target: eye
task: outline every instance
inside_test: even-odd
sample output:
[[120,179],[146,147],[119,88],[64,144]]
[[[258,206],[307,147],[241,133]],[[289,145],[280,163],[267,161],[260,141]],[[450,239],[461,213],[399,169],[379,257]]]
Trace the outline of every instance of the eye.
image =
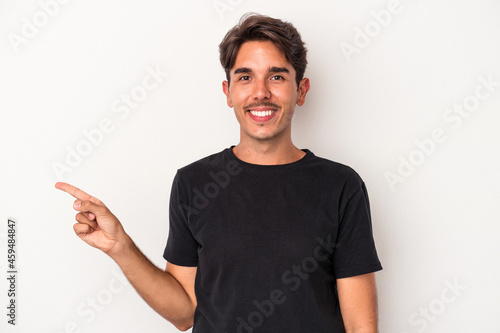
[[281,80],[284,80],[284,77],[280,75],[275,75],[270,78],[273,80],[279,80],[277,81]]
[[248,81],[250,78],[250,76],[246,75],[241,76],[238,80],[241,81]]

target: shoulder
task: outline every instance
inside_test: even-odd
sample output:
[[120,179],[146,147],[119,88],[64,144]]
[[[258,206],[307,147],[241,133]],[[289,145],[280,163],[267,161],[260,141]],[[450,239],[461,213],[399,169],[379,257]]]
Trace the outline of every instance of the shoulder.
[[351,188],[355,190],[359,189],[364,183],[360,175],[351,167],[347,165],[325,158],[317,156],[313,154],[312,155],[309,163],[311,167],[319,171],[321,175],[337,183],[343,183],[345,187]]
[[206,181],[212,173],[228,172],[231,176],[239,171],[239,167],[234,160],[230,159],[229,148],[227,148],[219,152],[206,156],[178,169],[176,176],[177,181],[185,182],[191,182]]
[[186,173],[195,172],[201,169],[206,169],[212,167],[216,167],[225,162],[223,161],[228,159],[226,158],[227,154],[227,148],[221,151],[207,156],[199,159],[180,168],[178,170],[179,173]]

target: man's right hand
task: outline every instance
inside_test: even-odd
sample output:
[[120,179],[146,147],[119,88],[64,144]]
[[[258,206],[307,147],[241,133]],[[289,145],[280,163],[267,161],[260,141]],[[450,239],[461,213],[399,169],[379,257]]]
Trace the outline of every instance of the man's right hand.
[[90,245],[99,249],[111,256],[117,251],[118,243],[126,241],[128,237],[125,232],[120,222],[100,200],[90,195],[76,187],[63,182],[59,182],[54,185],[58,189],[68,193],[76,198],[72,208],[80,212],[75,217],[77,223],[73,227],[76,234],[83,240]]
[[184,331],[193,326],[194,314],[197,303],[194,288],[197,267],[189,267],[179,266],[169,263],[165,271],[158,268],[139,250],[132,240],[125,232],[120,222],[100,200],[67,183],[59,182],[54,187],[70,194],[76,198],[73,208],[79,212],[76,216],[77,223],[73,226],[75,233],[88,244],[101,250],[108,254],[120,267],[129,281],[148,304],[166,319],[173,323],[177,328]]

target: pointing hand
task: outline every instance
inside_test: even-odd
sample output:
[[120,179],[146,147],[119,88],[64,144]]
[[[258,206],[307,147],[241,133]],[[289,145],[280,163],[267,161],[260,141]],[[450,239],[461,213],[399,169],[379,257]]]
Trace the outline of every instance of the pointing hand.
[[77,222],[73,227],[76,234],[84,241],[90,245],[99,249],[108,254],[114,251],[118,242],[127,236],[120,222],[100,200],[69,184],[63,182],[59,182],[54,185],[58,189],[68,193],[76,198],[73,207],[78,213],[75,218]]

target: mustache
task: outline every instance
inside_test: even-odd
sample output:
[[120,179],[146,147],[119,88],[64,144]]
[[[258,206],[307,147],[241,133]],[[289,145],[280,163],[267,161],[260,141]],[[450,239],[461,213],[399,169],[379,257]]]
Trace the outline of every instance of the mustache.
[[251,108],[262,107],[271,107],[278,110],[281,108],[280,106],[270,102],[257,102],[259,103],[254,103],[244,106],[243,109],[246,110]]

